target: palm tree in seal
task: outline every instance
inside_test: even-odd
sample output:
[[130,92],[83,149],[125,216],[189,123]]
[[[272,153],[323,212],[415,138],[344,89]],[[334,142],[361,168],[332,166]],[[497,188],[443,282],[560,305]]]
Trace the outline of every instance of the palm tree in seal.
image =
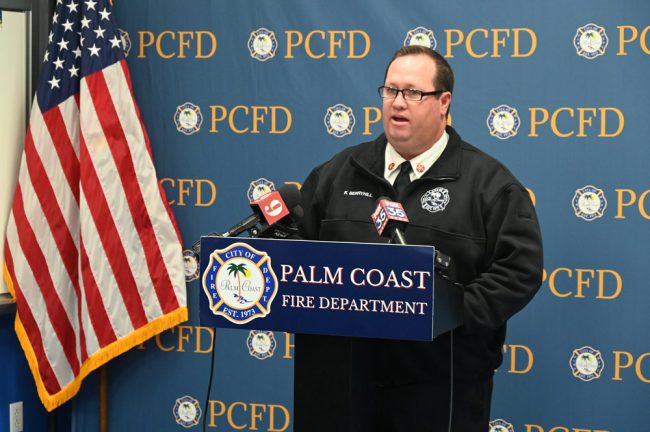
[[236,264],[232,263],[228,265],[227,270],[229,275],[235,275],[237,279],[238,287],[238,293],[236,297],[240,303],[244,303],[245,301],[241,294],[241,285],[240,278],[239,274],[241,273],[244,277],[247,277],[247,273],[248,271],[245,263]]
[[586,31],[584,35],[587,40],[587,46],[588,46],[590,50],[594,51],[596,49],[594,49],[595,33],[592,31]]
[[508,129],[505,123],[506,123],[507,117],[506,113],[502,112],[500,113],[499,113],[497,117],[499,125],[500,126],[505,130],[507,130]]

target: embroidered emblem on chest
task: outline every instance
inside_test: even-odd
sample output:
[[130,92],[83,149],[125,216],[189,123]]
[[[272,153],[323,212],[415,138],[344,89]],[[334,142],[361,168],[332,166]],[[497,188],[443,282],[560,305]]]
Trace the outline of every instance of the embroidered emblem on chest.
[[421,197],[422,208],[432,213],[443,211],[446,207],[450,200],[449,192],[446,188],[438,187],[428,191]]

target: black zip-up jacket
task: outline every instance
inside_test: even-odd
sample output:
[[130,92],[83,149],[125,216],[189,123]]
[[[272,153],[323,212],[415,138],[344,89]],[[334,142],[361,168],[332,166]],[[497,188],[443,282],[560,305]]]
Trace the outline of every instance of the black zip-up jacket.
[[[442,155],[422,177],[413,181],[399,196],[383,175],[386,138],[383,134],[375,140],[346,149],[312,171],[302,188],[302,206],[305,213],[300,225],[302,236],[307,239],[364,242],[387,242],[378,236],[370,217],[380,196],[386,196],[402,203],[410,222],[405,230],[406,243],[416,245],[432,245],[452,258],[447,276],[464,286],[464,325],[454,331],[454,380],[469,381],[489,378],[500,364],[507,320],[526,305],[538,290],[542,276],[542,241],[536,214],[528,192],[501,163],[461,139],[452,127],[447,127],[449,141]],[[353,340],[352,352],[369,361],[366,371],[375,385],[403,385],[415,382],[426,382],[450,376],[450,341],[448,332],[431,342]],[[318,371],[319,366],[305,366],[302,362],[317,361],[327,349],[323,344],[328,338],[310,340],[302,336],[296,340],[296,389],[299,394],[305,367]],[[356,377],[351,375],[351,386],[355,385]],[[327,380],[324,370],[320,378]]]

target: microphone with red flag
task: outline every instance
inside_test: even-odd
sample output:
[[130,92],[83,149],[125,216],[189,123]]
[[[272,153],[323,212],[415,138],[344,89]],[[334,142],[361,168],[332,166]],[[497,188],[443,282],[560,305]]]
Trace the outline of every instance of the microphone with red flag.
[[264,219],[268,225],[272,225],[289,214],[289,211],[282,197],[278,191],[273,191],[264,195],[257,200],[252,202],[251,205],[256,205],[264,218]]
[[404,237],[403,228],[410,222],[402,206],[399,202],[392,201],[386,197],[380,197],[377,201],[377,207],[371,216],[376,229],[379,235],[390,239],[390,243],[407,244]]
[[283,185],[279,190],[267,194],[252,202],[251,206],[257,206],[259,211],[263,217],[259,225],[248,231],[253,238],[274,238],[278,239],[295,238],[298,236],[297,222],[303,217],[303,211],[299,203],[301,198],[299,189],[293,185]]
[[[302,209],[299,205],[301,198],[299,189],[294,185],[284,185],[276,191],[271,192],[250,203],[253,213],[224,232],[220,233],[215,232],[207,234],[207,236],[226,237],[235,237],[247,231],[251,237],[274,238],[284,239],[297,236],[298,231],[296,223],[303,215]],[[196,258],[200,253],[200,239],[190,247]]]

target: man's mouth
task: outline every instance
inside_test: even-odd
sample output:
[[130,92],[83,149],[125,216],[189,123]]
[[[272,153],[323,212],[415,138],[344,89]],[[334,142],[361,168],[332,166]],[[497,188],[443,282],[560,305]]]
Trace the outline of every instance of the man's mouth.
[[403,124],[408,123],[409,120],[406,117],[398,115],[393,115],[391,118],[392,121],[399,124]]

